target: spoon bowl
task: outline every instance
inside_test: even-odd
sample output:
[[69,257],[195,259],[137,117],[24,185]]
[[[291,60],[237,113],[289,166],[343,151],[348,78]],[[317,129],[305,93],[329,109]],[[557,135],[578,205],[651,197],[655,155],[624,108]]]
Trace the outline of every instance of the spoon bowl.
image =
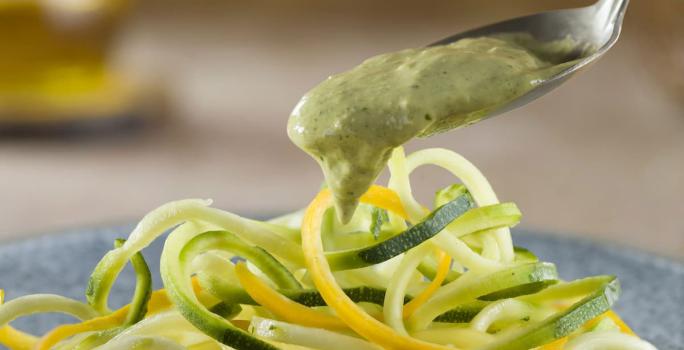
[[433,43],[428,46],[445,45],[461,39],[515,33],[528,33],[535,39],[542,42],[548,42],[570,38],[579,45],[565,58],[565,62],[577,61],[565,69],[542,81],[533,89],[502,106],[485,116],[486,118],[503,113],[524,105],[536,99],[557,87],[578,71],[599,59],[614,45],[619,36],[624,16],[629,0],[600,0],[591,6],[550,11],[516,18],[492,24],[453,35]]

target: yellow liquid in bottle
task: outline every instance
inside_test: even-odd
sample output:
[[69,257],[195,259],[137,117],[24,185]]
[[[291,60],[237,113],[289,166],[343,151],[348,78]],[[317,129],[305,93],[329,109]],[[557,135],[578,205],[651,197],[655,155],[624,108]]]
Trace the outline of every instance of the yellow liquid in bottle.
[[68,108],[69,104],[76,104],[108,83],[107,59],[113,36],[125,5],[123,0],[0,0],[0,77],[0,120],[11,118],[30,118],[43,119],[50,118],[48,109]]

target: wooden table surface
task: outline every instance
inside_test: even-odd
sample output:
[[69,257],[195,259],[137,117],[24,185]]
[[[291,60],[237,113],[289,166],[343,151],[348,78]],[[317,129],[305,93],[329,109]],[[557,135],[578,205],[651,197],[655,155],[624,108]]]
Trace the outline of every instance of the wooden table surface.
[[[404,14],[398,22],[389,14],[350,17],[349,9],[317,9],[304,13],[273,8],[268,13],[247,5],[221,10],[223,6],[209,1],[215,8],[188,14],[169,9],[151,15],[149,7],[133,16],[122,36],[116,57],[120,68],[156,78],[166,86],[173,117],[155,129],[125,136],[81,140],[33,139],[0,139],[0,239],[15,239],[66,228],[135,220],[165,201],[189,197],[214,198],[216,206],[245,215],[281,212],[305,206],[319,188],[322,176],[316,164],[288,141],[285,131],[287,116],[301,94],[331,73],[341,71],[374,54],[419,45],[468,27],[531,10],[494,11],[489,17],[468,16],[456,24],[446,18],[457,11],[438,7],[414,17]],[[503,201],[515,201],[523,212],[523,226],[617,242],[684,259],[684,97],[663,87],[667,85],[645,65],[642,44],[629,20],[621,41],[606,57],[557,91],[528,106],[468,128],[411,143],[407,148],[444,147],[460,152],[483,170]],[[431,192],[455,180],[433,168],[418,170],[413,178],[418,196],[427,202]]]

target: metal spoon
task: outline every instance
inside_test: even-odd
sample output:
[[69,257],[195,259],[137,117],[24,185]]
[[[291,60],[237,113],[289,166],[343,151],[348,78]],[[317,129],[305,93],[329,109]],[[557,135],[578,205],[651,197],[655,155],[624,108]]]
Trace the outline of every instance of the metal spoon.
[[[554,89],[575,73],[604,55],[615,43],[619,36],[623,19],[629,0],[600,0],[593,5],[585,7],[551,11],[512,19],[488,25],[451,36],[431,44],[429,46],[448,44],[463,38],[487,36],[508,33],[529,33],[536,39],[543,42],[565,39],[569,37],[575,41],[580,49],[567,56],[566,62],[577,60],[577,62],[542,82],[533,89],[489,114],[485,118],[506,112],[526,104]],[[591,47],[593,50],[584,50]]]

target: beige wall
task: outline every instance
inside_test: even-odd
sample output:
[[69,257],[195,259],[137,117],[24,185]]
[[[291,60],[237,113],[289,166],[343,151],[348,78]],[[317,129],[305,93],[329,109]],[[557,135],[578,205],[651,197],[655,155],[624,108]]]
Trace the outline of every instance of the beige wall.
[[[242,213],[277,212],[304,206],[319,186],[322,177],[314,162],[289,143],[284,131],[288,113],[301,95],[327,75],[350,67],[369,55],[427,43],[475,25],[549,8],[562,2],[516,1],[263,1],[142,1],[121,36],[116,58],[120,67],[159,79],[167,85],[174,117],[164,126],[146,133],[97,141],[27,140],[0,140],[0,236],[14,237],[69,227],[133,219],[165,201],[191,196],[215,198],[217,206]],[[483,170],[504,201],[516,201],[523,211],[525,226],[616,241],[684,258],[684,102],[684,32],[675,14],[684,12],[682,0],[632,0],[622,40],[604,59],[560,89],[529,106],[469,128],[412,143],[409,148],[440,146],[460,151]],[[434,169],[422,169],[413,177],[417,192],[423,198],[453,179]],[[588,1],[564,1],[574,6]]]

